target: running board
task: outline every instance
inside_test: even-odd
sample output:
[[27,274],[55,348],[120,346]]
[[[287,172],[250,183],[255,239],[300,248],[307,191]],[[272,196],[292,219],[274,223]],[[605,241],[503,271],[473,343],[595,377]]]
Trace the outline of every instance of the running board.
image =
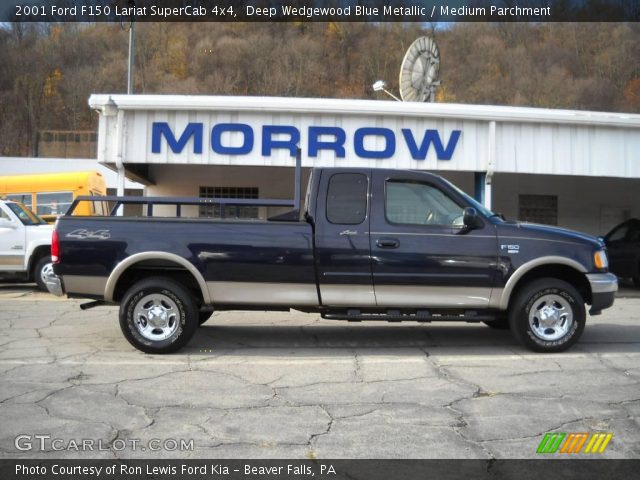
[[411,321],[423,322],[442,321],[458,321],[475,322],[496,320],[496,316],[489,314],[480,314],[474,310],[466,310],[460,313],[434,312],[427,310],[419,310],[408,313],[397,310],[388,310],[385,312],[362,312],[358,309],[350,309],[346,311],[334,312],[330,311],[321,313],[322,319],[337,320],[345,320],[353,322],[368,321],[372,320],[392,322]]

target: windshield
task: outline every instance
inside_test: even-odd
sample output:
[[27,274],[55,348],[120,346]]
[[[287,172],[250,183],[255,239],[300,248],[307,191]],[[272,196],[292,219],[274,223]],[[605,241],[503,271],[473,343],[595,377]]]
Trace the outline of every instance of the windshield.
[[22,204],[18,203],[6,203],[7,207],[17,216],[24,225],[35,225],[46,224],[46,222],[36,215]]
[[445,180],[454,190],[464,197],[466,201],[485,217],[489,217],[496,216],[493,212],[488,209],[472,197],[456,186],[447,180]]

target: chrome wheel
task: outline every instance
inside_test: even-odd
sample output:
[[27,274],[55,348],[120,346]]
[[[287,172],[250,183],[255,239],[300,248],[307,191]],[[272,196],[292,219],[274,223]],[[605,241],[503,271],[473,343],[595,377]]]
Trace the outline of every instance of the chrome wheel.
[[40,275],[42,282],[46,284],[47,279],[55,276],[53,269],[53,264],[54,263],[51,262],[47,263],[42,267],[40,271]]
[[573,310],[568,300],[561,296],[556,294],[547,294],[536,300],[531,307],[529,312],[528,319],[531,330],[537,337],[545,341],[555,341],[565,336],[571,329],[573,322]]
[[149,340],[156,341],[164,340],[170,337],[177,331],[180,321],[180,314],[176,304],[169,296],[159,293],[154,293],[145,296],[138,301],[134,308],[133,317],[133,322],[138,332],[145,338]]

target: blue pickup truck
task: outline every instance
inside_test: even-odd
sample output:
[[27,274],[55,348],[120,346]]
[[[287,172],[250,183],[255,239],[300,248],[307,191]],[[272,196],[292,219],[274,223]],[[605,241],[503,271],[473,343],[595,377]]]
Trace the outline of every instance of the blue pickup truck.
[[[564,351],[578,340],[585,326],[587,309],[594,316],[613,304],[618,279],[609,272],[605,246],[595,237],[559,228],[504,220],[441,177],[424,172],[402,170],[313,168],[302,208],[266,221],[229,220],[180,217],[182,203],[212,202],[208,199],[143,198],[149,215],[141,217],[82,217],[72,215],[74,207],[56,223],[52,245],[55,275],[47,282],[52,293],[120,305],[120,326],[126,338],[135,347],[147,353],[170,353],[184,346],[213,310],[295,310],[320,313],[323,318],[340,320],[431,321],[483,322],[494,328],[509,328],[517,341],[533,351],[552,352]],[[175,203],[176,217],[153,217],[151,208],[154,202]]]

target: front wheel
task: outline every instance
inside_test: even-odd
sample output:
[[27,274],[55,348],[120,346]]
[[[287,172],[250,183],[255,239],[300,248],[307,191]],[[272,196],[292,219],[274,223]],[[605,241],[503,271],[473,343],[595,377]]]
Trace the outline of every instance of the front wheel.
[[47,292],[46,281],[47,277],[54,275],[53,270],[53,264],[50,256],[44,256],[37,261],[34,267],[33,273],[33,277],[38,287],[42,291]]
[[558,352],[566,350],[576,343],[584,329],[586,321],[586,314],[584,300],[578,291],[570,284],[562,280],[551,278],[543,278],[531,282],[523,287],[517,295],[509,311],[509,321],[512,333],[517,341],[530,350],[541,352]]
[[160,354],[173,352],[184,346],[192,337],[198,326],[198,308],[196,300],[190,292],[171,279],[157,277],[143,280],[136,283],[127,291],[121,303],[119,316],[121,329],[127,340],[136,348],[146,353],[156,353]]

